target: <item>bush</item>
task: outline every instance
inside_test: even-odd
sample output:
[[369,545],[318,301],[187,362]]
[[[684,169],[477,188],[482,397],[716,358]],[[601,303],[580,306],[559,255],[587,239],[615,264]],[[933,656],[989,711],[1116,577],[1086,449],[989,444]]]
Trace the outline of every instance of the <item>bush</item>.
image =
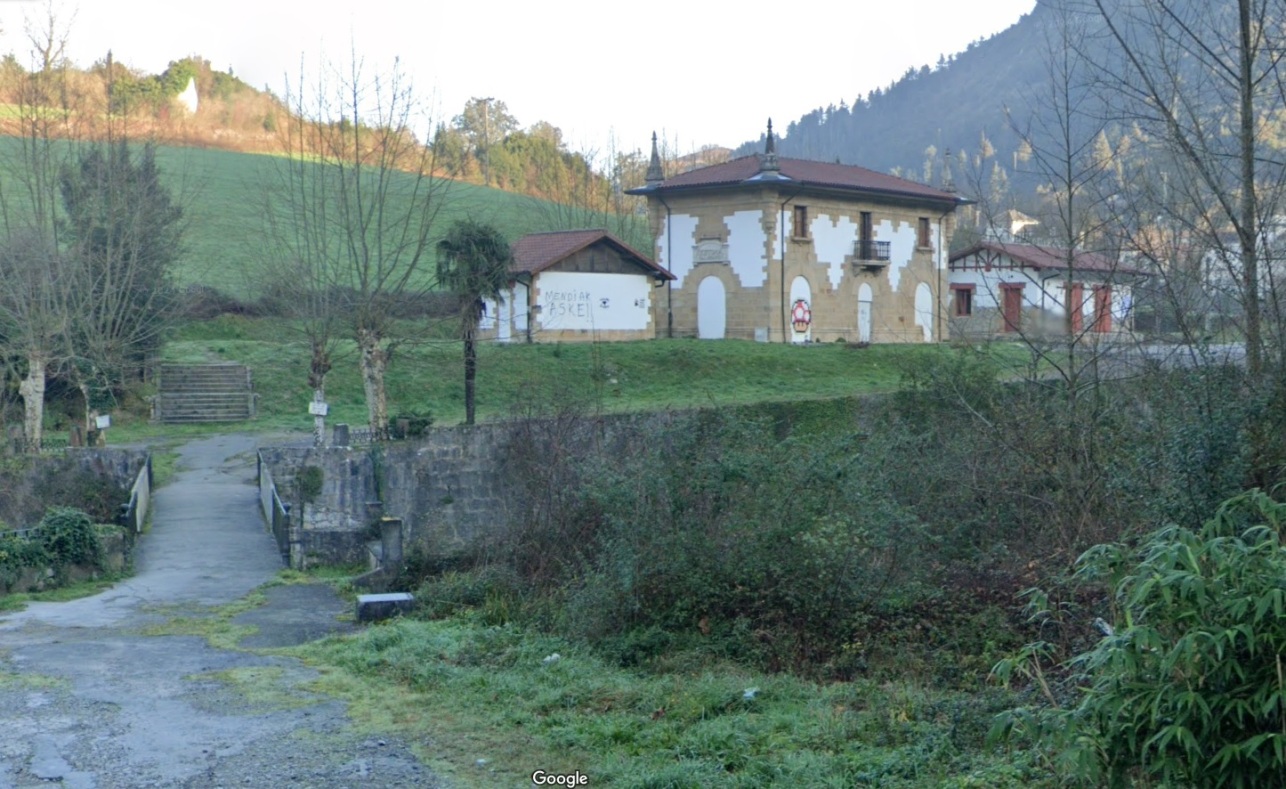
[[[1029,735],[1050,753],[1058,772],[1092,785],[1127,785],[1140,780],[1180,786],[1280,786],[1286,771],[1286,682],[1282,655],[1286,653],[1286,561],[1286,507],[1257,489],[1227,500],[1199,530],[1171,525],[1150,535],[1136,550],[1119,545],[1098,546],[1080,559],[1078,577],[1087,582],[1109,581],[1117,620],[1115,631],[1066,664],[1082,689],[1074,707],[1015,711],[1001,718],[998,733]],[[1019,671],[1044,679],[1038,661],[1042,646],[1032,644],[1019,659],[1002,662],[997,668],[1003,678]]]
[[25,569],[45,566],[50,563],[50,558],[41,541],[32,540],[13,534],[0,534],[0,592],[7,590],[18,580]]
[[815,668],[828,663],[851,642],[886,593],[906,597],[915,566],[909,556],[923,544],[920,523],[883,493],[879,450],[851,434],[803,440],[779,438],[776,419],[748,420],[745,415],[695,414],[662,429],[645,431],[579,462],[579,472],[560,475],[547,463],[539,478],[572,480],[541,522],[527,525],[526,544],[544,545],[567,569],[532,568],[531,581],[566,596],[561,625],[567,633],[599,643],[628,664],[647,660],[664,648],[661,631],[686,644],[701,638],[711,653],[774,668]]
[[85,512],[73,508],[59,507],[50,509],[41,520],[36,533],[52,563],[59,566],[74,565],[99,566],[102,556],[102,550],[93,521]]

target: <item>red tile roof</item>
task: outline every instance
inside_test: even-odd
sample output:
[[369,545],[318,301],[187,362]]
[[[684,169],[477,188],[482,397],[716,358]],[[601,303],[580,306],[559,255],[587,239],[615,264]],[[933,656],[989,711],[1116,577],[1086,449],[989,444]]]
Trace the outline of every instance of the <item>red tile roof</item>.
[[[793,182],[807,186],[877,193],[955,203],[962,202],[960,195],[858,166],[779,157],[781,183]],[[719,164],[695,169],[665,180],[655,187],[629,190],[633,194],[645,194],[650,191],[736,185],[748,182],[761,172],[759,155],[750,155]],[[762,180],[771,184],[771,176]]]
[[639,265],[664,279],[675,279],[674,275],[605,230],[599,229],[557,231],[529,234],[519,239],[512,246],[513,263],[510,269],[511,273],[522,273],[533,274],[541,272],[577,252],[601,241],[614,247],[628,258],[633,258]]
[[[954,263],[966,257],[985,251],[1006,255],[1023,266],[1035,269],[1067,269],[1068,250],[1037,245],[983,241],[950,256],[950,263]],[[1073,260],[1074,269],[1087,271],[1128,275],[1143,275],[1147,273],[1140,269],[1122,264],[1105,255],[1087,251],[1078,251]]]

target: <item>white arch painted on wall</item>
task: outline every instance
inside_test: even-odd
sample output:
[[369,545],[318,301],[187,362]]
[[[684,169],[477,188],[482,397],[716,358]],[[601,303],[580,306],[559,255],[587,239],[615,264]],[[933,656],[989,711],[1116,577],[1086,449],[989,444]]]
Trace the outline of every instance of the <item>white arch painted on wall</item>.
[[[802,276],[796,276],[792,281],[790,291],[790,302],[789,307],[793,311],[795,303],[801,300],[805,302],[810,311],[812,307],[811,290],[808,280]],[[793,314],[787,317],[791,324],[790,331],[791,343],[805,343],[811,339],[812,324],[810,323],[804,332],[798,332],[793,325]]]
[[726,332],[726,290],[721,280],[716,276],[710,275],[700,281],[697,292],[697,323],[698,337],[702,339],[724,339]]
[[871,341],[872,326],[873,296],[872,290],[869,284],[862,283],[859,288],[858,295],[858,335],[859,342],[867,343]]
[[915,324],[923,329],[923,342],[933,342],[933,337],[934,308],[931,287],[926,283],[920,282],[916,288],[914,306]]

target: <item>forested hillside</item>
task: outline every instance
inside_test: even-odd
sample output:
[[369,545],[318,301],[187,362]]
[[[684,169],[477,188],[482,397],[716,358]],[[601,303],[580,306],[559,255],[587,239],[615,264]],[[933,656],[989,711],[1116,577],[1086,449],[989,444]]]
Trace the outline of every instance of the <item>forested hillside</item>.
[[[1046,35],[1054,14],[1047,6],[1039,5],[1012,26],[988,39],[970,44],[964,52],[942,55],[936,65],[910,69],[897,83],[851,100],[840,99],[839,104],[817,109],[800,118],[777,127],[784,130],[778,148],[784,156],[858,164],[882,171],[896,171],[906,177],[926,180],[925,164],[947,151],[972,153],[984,146],[983,138],[995,149],[996,160],[1012,165],[1020,141],[1006,116],[1007,107],[1019,123],[1031,112],[1033,101],[1048,93],[1046,64],[1049,48]],[[761,141],[744,144],[735,155],[743,155],[761,147]]]
[[[22,120],[37,117],[49,123],[41,131],[70,139],[94,139],[106,136],[109,123],[115,134],[179,146],[282,155],[290,144],[284,138],[291,116],[316,116],[322,102],[336,99],[321,87],[308,87],[299,95],[280,96],[267,88],[257,89],[227,71],[215,70],[208,60],[196,55],[172,61],[162,74],[149,74],[126,66],[110,54],[84,69],[63,59],[26,68],[13,53],[0,58],[0,135],[27,136]],[[525,126],[509,113],[503,100],[474,98],[453,116],[418,118],[421,128],[412,130],[420,144],[429,146],[435,175],[553,201],[595,212],[633,213],[635,199],[624,195],[622,190],[641,181],[646,162],[642,152],[570,151],[558,127],[542,119]],[[193,112],[180,97],[191,83],[195,85],[196,108]]]

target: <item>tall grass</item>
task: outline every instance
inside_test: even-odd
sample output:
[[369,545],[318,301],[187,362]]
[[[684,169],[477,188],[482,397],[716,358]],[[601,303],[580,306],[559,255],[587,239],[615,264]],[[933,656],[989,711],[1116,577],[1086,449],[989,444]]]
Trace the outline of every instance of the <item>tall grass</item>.
[[292,651],[323,671],[316,688],[350,699],[352,715],[370,727],[396,727],[416,740],[433,742],[425,754],[462,786],[522,785],[535,770],[586,774],[591,784],[630,787],[752,787],[769,786],[998,787],[1041,786],[1035,774],[984,744],[991,716],[1012,702],[1007,693],[995,690],[969,694],[936,691],[911,683],[858,682],[818,686],[786,675],[763,675],[727,666],[704,666],[663,675],[617,669],[571,643],[505,626],[488,626],[468,615],[442,621],[403,620],[369,629],[356,636],[317,642]]

